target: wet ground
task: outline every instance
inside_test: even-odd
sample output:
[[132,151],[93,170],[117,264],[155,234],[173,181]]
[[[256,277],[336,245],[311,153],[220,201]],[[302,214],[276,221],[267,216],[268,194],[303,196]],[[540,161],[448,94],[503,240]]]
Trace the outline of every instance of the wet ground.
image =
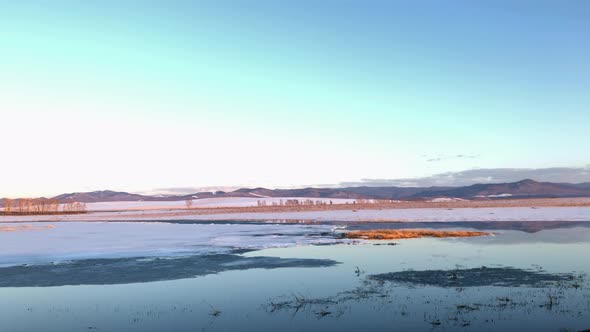
[[[0,320],[3,331],[274,331],[278,329],[289,331],[313,330],[332,331],[577,331],[590,329],[590,260],[585,256],[590,250],[590,222],[569,222],[377,223],[373,224],[329,222],[316,228],[312,225],[259,225],[238,224],[243,230],[229,235],[210,228],[194,228],[211,231],[211,237],[201,232],[192,244],[186,230],[171,229],[169,236],[159,231],[148,232],[131,246],[111,239],[88,244],[95,249],[102,243],[118,246],[125,255],[119,258],[112,249],[106,257],[90,257],[82,255],[79,247],[55,248],[61,255],[59,261],[53,261],[56,255],[42,252],[46,247],[28,250],[10,248],[32,234],[38,242],[43,231],[13,234],[0,243],[0,249],[8,253],[0,271]],[[493,232],[491,237],[433,239],[429,238],[374,242],[342,242],[329,230],[342,231],[334,226],[345,226],[349,229],[418,228],[476,230]],[[167,248],[161,254],[137,245],[145,239],[167,239],[156,243]],[[78,233],[56,233],[55,246]],[[100,228],[89,231],[99,240],[102,235]],[[14,263],[20,258],[35,261],[26,265]],[[203,250],[204,242],[220,250]],[[240,250],[240,243],[247,244],[248,248]],[[127,224],[118,233],[125,234]]]

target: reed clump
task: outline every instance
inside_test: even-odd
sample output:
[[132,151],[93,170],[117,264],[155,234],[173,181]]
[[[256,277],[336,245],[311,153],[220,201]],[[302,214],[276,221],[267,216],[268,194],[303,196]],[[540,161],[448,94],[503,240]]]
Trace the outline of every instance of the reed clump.
[[404,239],[430,237],[438,238],[457,237],[473,237],[491,235],[487,232],[469,231],[452,231],[438,230],[416,229],[379,229],[377,230],[360,230],[347,232],[342,235],[346,238],[351,239],[380,240],[385,240]]

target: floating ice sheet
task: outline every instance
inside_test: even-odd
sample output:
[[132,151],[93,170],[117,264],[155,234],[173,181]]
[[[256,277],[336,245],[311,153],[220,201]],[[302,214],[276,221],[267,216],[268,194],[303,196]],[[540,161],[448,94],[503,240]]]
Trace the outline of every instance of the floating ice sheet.
[[[332,236],[332,226],[328,225],[226,224],[195,224],[144,222],[66,222],[62,223],[26,223],[28,230],[19,230],[0,233],[0,266],[6,266],[24,264],[39,264],[69,260],[101,258],[148,257],[178,256],[209,253],[226,253],[236,249],[255,249],[303,245],[332,243],[339,241]],[[14,224],[0,224],[0,227],[14,227]]]

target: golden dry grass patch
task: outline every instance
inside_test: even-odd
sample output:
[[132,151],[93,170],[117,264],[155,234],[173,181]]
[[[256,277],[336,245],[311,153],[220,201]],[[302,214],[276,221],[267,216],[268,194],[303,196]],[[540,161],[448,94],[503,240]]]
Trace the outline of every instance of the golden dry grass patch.
[[375,230],[363,230],[346,232],[342,235],[346,238],[351,239],[380,240],[385,240],[404,239],[430,237],[438,238],[459,237],[471,237],[491,235],[491,233],[474,231],[443,231],[437,230],[415,229],[397,229],[393,230],[389,229],[379,229]]

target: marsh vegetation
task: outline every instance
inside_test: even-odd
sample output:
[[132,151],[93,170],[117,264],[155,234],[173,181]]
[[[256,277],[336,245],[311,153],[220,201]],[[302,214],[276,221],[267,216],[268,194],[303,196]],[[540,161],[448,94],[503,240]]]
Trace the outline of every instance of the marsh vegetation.
[[343,237],[349,239],[381,240],[407,239],[429,237],[437,238],[458,237],[470,237],[491,235],[492,233],[475,231],[449,231],[441,230],[419,229],[376,229],[374,230],[356,230],[343,233]]

